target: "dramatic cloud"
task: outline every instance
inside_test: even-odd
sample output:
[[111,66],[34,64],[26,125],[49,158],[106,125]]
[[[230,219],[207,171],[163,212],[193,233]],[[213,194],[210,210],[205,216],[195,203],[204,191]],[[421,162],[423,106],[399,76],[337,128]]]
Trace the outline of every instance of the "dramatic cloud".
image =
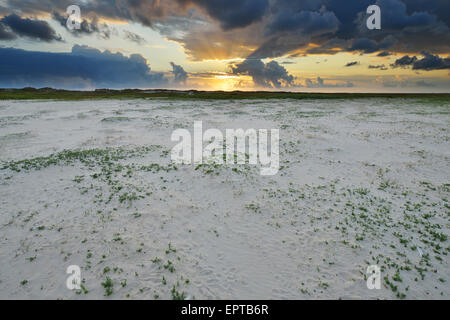
[[385,49],[389,48],[390,47],[394,44],[394,40],[392,36],[387,36],[387,37],[380,41],[379,42],[365,38],[363,38],[355,39],[352,44],[347,50],[350,51],[358,51],[366,53],[371,53]]
[[0,87],[23,87],[27,86],[40,87],[49,86],[57,88],[77,89],[90,88],[140,88],[163,87],[168,83],[161,73],[152,73],[145,59],[141,55],[133,54],[128,58],[120,53],[103,52],[89,47],[75,45],[70,53],[53,53],[28,51],[10,48],[0,48]]
[[390,52],[384,51],[377,54],[378,57],[384,57],[392,55],[389,53]]
[[[96,31],[96,22],[93,18],[139,23],[159,31],[170,39],[180,43],[193,60],[247,58],[273,58],[295,54],[335,54],[342,51],[355,52],[366,54],[380,52],[380,56],[386,56],[388,51],[392,53],[407,52],[418,54],[428,48],[433,48],[434,52],[440,54],[450,52],[450,0],[308,0],[302,1],[280,0],[92,0],[80,2],[83,16],[89,16],[79,34],[88,34]],[[73,4],[73,0],[5,0],[6,10],[16,11],[26,16],[57,12],[56,17],[66,17],[66,7]],[[381,30],[368,30],[366,26],[366,8],[374,3],[381,7]],[[0,36],[5,39],[12,37],[3,26],[0,30]]]
[[12,40],[17,38],[17,36],[9,30],[9,28],[0,22],[0,40]]
[[450,69],[450,57],[444,58],[437,56],[439,55],[435,55],[425,52],[423,52],[424,58],[420,59],[415,56],[411,57],[407,55],[401,58],[396,60],[391,66],[394,68],[399,67],[408,67],[412,66],[412,70],[424,70],[428,71],[435,70]]
[[413,64],[413,69],[416,70],[424,70],[429,71],[431,70],[450,69],[450,58],[442,58],[437,55],[433,55],[428,53],[424,53],[425,58],[415,61]]
[[[251,76],[256,85],[275,88],[294,85],[292,75],[276,62],[263,63],[264,59],[295,58],[324,54],[329,55],[345,52],[362,55],[368,54],[381,60],[368,67],[373,70],[386,70],[387,62],[383,57],[399,55],[406,56],[394,63],[392,67],[402,67],[414,70],[448,70],[448,55],[450,51],[450,1],[446,0],[236,0],[83,0],[76,1],[69,0],[2,0],[0,8],[0,41],[12,40],[24,36],[45,41],[61,40],[45,21],[39,20],[50,15],[65,29],[67,15],[66,8],[75,3],[81,6],[82,20],[81,29],[71,33],[80,42],[80,36],[96,35],[105,38],[115,35],[138,44],[146,42],[141,36],[113,25],[124,23],[136,23],[159,32],[163,37],[181,45],[189,59],[196,61],[210,60],[243,59],[243,63],[232,66],[235,73]],[[370,30],[366,27],[367,7],[376,3],[381,9],[381,30]],[[38,28],[17,27],[32,24],[29,22],[42,22]],[[319,88],[323,84],[317,79],[313,79],[310,84]],[[432,49],[433,55],[425,55],[421,53]]]
[[450,38],[449,19],[443,17],[441,10],[449,10],[448,1],[435,0],[433,1],[428,1],[432,5],[426,5],[427,10],[424,10],[424,5],[427,1],[408,0],[378,0],[374,3],[381,7],[381,30],[374,31],[366,29],[365,24],[366,14],[363,12],[359,13],[356,22],[358,26],[358,33],[361,37],[365,37],[378,42],[388,35],[392,37],[393,42],[389,48],[390,51],[399,52],[420,52],[428,47],[434,47],[435,52],[448,52],[450,48]]
[[37,14],[57,12],[61,15],[65,15],[67,7],[75,4],[80,6],[82,10],[82,15],[91,16],[96,16],[110,19],[126,21],[132,21],[140,23],[147,26],[151,26],[156,21],[161,21],[165,16],[184,11],[177,4],[176,0],[102,0],[79,1],[67,0],[6,0],[7,5],[10,9],[25,14],[29,14],[33,15]]
[[189,3],[193,3],[205,9],[210,16],[220,21],[222,28],[226,30],[245,27],[261,19],[266,12],[269,6],[269,0],[177,0],[184,4]]
[[287,9],[281,11],[274,17],[272,22],[267,27],[262,39],[267,39],[248,57],[259,59],[270,58],[282,56],[296,49],[306,47],[310,42],[312,37],[317,37],[326,34],[336,32],[338,29],[339,22],[333,12],[319,11],[321,12],[303,11],[295,13]]
[[[75,36],[88,35],[98,33],[102,39],[106,39],[110,38],[111,31],[107,24],[98,24],[98,18],[94,16],[91,22],[86,19],[82,19],[80,23],[80,29],[74,29],[69,31]],[[57,12],[53,12],[53,19],[61,24],[60,25],[67,29],[67,25],[68,15],[64,15]]]
[[[344,51],[355,51],[367,54],[382,51],[386,56],[387,50],[397,52],[420,52],[429,47],[433,47],[436,52],[448,52],[450,48],[450,31],[449,27],[450,19],[439,10],[449,12],[450,5],[444,1],[439,0],[429,1],[434,3],[426,6],[427,10],[420,8],[423,1],[407,0],[380,0],[375,2],[381,7],[382,30],[369,30],[366,26],[366,10],[368,6],[374,4],[374,0],[348,0],[344,2],[340,0],[320,0],[300,1],[276,0],[271,8],[273,13],[266,18],[269,27],[277,26],[276,30],[283,30],[285,34],[280,34],[277,40],[268,39],[256,50],[261,52],[261,47],[271,47],[265,43],[287,48],[283,50],[272,50],[271,58],[286,54],[286,50],[298,50],[313,54],[333,54]],[[302,12],[313,12],[316,16],[320,13],[323,17],[328,12],[336,18],[337,23],[334,29],[319,34],[309,33],[302,34],[295,23],[296,19]],[[308,44],[314,44],[313,48],[307,48]],[[317,24],[323,27],[327,24]],[[320,31],[320,27],[314,30]]]
[[19,36],[23,36],[48,42],[53,41],[62,41],[61,37],[54,31],[46,21],[38,20],[34,20],[27,18],[22,18],[15,14],[10,14],[0,19],[0,39],[8,40],[9,39],[13,39]]
[[333,12],[317,12],[309,11],[293,12],[288,9],[284,9],[275,16],[274,21],[270,23],[267,27],[269,35],[280,32],[293,31],[301,32],[312,35],[316,34],[320,34],[337,31],[339,25],[339,21]]
[[292,85],[294,80],[293,76],[289,74],[285,68],[281,66],[275,61],[268,62],[267,64],[258,59],[248,59],[243,62],[231,67],[232,73],[236,75],[247,75],[251,76],[255,84],[262,87],[273,88],[287,87]]
[[171,62],[172,70],[172,72],[174,76],[174,82],[178,84],[186,84],[187,78],[188,80],[188,75],[186,71],[179,65],[174,64],[176,63]]
[[352,62],[348,62],[345,66],[345,67],[349,67],[357,65],[359,65],[359,62],[358,61],[354,61]]
[[386,28],[392,30],[402,30],[408,27],[424,27],[436,23],[436,17],[427,12],[419,11],[421,12],[417,12],[413,11],[409,15],[407,11],[407,6],[402,1],[398,0],[379,0],[375,3],[381,8],[382,12],[382,28]]
[[408,67],[418,60],[416,56],[411,57],[407,55],[406,55],[401,58],[396,60],[394,64],[390,65],[393,67]]

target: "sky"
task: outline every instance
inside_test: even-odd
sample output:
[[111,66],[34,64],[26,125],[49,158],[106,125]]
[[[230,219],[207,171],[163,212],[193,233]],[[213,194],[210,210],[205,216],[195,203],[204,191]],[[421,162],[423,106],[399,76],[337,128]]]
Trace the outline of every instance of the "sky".
[[[450,92],[450,0],[0,0],[0,87],[18,88],[30,86],[90,90],[98,88],[152,88],[218,90],[265,90],[314,92]],[[66,8],[76,4],[80,9],[80,27],[71,31],[66,25],[70,16]],[[373,15],[366,10],[371,4],[380,7],[380,29],[368,29],[366,21]]]

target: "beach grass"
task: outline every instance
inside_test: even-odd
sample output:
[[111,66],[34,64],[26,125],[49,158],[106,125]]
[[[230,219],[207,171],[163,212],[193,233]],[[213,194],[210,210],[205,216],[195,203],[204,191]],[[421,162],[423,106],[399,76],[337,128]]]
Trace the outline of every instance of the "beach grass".
[[297,92],[265,91],[199,91],[195,90],[183,91],[177,90],[155,89],[150,90],[128,89],[121,90],[99,89],[92,91],[82,91],[60,90],[49,88],[43,88],[39,89],[31,88],[25,88],[21,89],[0,89],[0,100],[34,100],[45,99],[56,100],[81,100],[104,99],[163,99],[186,100],[231,100],[254,99],[353,99],[375,98],[396,99],[410,98],[419,99],[429,102],[437,102],[448,101],[450,98],[450,94],[443,93],[439,94],[419,93],[313,93]]

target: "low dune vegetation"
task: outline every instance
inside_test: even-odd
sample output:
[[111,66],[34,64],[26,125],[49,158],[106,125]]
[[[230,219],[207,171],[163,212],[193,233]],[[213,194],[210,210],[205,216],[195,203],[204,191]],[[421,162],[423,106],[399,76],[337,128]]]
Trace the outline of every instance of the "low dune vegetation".
[[[110,92],[93,101],[90,93],[38,92],[24,90],[0,95],[6,100],[0,101],[0,262],[0,298],[105,299],[319,299],[404,299],[449,298],[450,162],[450,100],[444,96],[406,96],[400,97],[362,96],[357,99],[319,99],[314,95],[262,98],[256,93],[247,94],[253,99],[238,99],[239,93],[224,94],[223,99],[207,99],[208,93],[183,94],[183,99],[168,99],[157,94],[149,99],[131,93],[112,100]],[[172,132],[177,128],[192,129],[194,121],[202,120],[205,128],[278,128],[280,132],[280,169],[275,176],[261,176],[258,166],[208,163],[197,165],[173,164],[170,157]],[[79,290],[68,290],[66,268],[71,265],[80,266],[82,282]],[[370,264],[381,268],[381,290],[369,290],[366,283]],[[33,100],[37,97],[57,100]]]

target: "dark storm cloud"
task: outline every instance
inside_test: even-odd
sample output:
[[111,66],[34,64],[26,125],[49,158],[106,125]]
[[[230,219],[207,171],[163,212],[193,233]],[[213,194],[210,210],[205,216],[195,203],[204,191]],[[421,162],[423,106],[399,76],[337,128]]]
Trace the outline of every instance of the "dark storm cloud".
[[294,14],[286,10],[282,10],[276,15],[274,19],[265,29],[265,33],[262,38],[264,42],[248,57],[250,58],[259,59],[279,57],[284,55],[296,49],[306,47],[310,42],[312,37],[319,36],[326,34],[331,34],[337,31],[339,23],[335,15],[331,12],[321,10],[320,12],[302,11]]
[[357,36],[357,25],[355,21],[360,13],[365,13],[368,6],[374,4],[374,0],[346,0],[344,4],[343,1],[337,0],[327,0],[323,1],[314,1],[319,3],[319,8],[323,5],[330,11],[334,13],[340,22],[339,30],[336,32],[336,36],[341,39],[350,39]]
[[431,70],[450,69],[450,59],[449,57],[445,58],[442,58],[437,55],[433,55],[429,53],[424,53],[424,58],[416,61],[413,64],[413,69],[416,70],[424,70],[429,71]]
[[[440,1],[434,1],[433,5],[426,10],[417,5],[417,1],[405,0],[378,0],[375,2],[381,9],[381,30],[368,30],[365,25],[365,20],[367,16],[364,12],[358,13],[358,19],[355,21],[358,26],[359,35],[377,41],[388,35],[395,41],[389,50],[395,52],[420,52],[427,48],[432,47],[438,52],[448,52],[450,49],[450,31],[448,22],[448,18],[442,20],[442,15],[439,13],[440,9],[444,9],[449,6]],[[433,2],[433,1],[422,1],[422,3],[429,2]]]
[[187,73],[183,68],[183,67],[172,62],[171,61],[172,71],[172,72],[174,76],[174,82],[178,84],[185,84],[188,78],[188,74]]
[[412,70],[423,70],[428,71],[435,70],[450,69],[450,57],[445,58],[425,52],[423,54],[424,58],[420,59],[415,56],[411,57],[407,55],[401,58],[396,60],[391,66],[395,68],[398,67],[408,67],[412,66]]
[[210,16],[220,21],[222,28],[226,30],[245,27],[261,19],[266,12],[269,6],[269,0],[178,0],[181,4],[191,3],[195,4],[205,9]]
[[[450,18],[442,12],[450,13],[450,1],[433,0],[429,1],[391,0],[380,0],[376,1],[370,0],[321,0],[299,1],[278,0],[273,6],[276,15],[285,11],[283,21],[292,21],[293,17],[303,10],[309,10],[315,12],[322,12],[327,11],[332,12],[339,22],[338,29],[334,32],[311,36],[309,41],[320,46],[309,49],[318,53],[334,54],[339,51],[324,47],[328,42],[341,42],[340,51],[357,51],[363,53],[370,53],[389,50],[394,52],[420,52],[427,48],[431,47],[438,52],[448,52],[450,48]],[[368,16],[366,12],[367,7],[375,3],[381,7],[382,30],[369,30],[366,26],[366,20]],[[344,45],[347,41],[351,45]]]
[[[95,31],[94,17],[141,23],[162,32],[170,39],[181,43],[193,60],[236,58],[274,58],[298,53],[305,54],[335,54],[343,51],[367,54],[381,52],[379,56],[385,56],[388,51],[393,54],[408,52],[417,54],[430,48],[435,52],[440,54],[450,52],[450,1],[445,0],[285,0],[93,0],[78,2],[82,9],[82,16],[90,16],[82,34],[88,34]],[[19,12],[24,16],[29,16],[34,14],[56,12],[65,17],[66,7],[78,1],[68,0],[6,0],[6,9]],[[368,30],[366,26],[367,7],[374,4],[380,5],[381,11],[381,30]]]
[[0,40],[12,40],[17,38],[17,36],[13,33],[11,31],[7,26],[0,22]]
[[382,29],[397,30],[401,30],[408,27],[422,27],[437,23],[436,22],[436,17],[430,13],[426,12],[422,10],[415,11],[408,13],[406,4],[408,1],[403,2],[399,0],[377,0],[375,4],[379,6],[381,10],[381,19]]
[[162,73],[152,73],[145,59],[140,55],[136,54],[126,57],[120,53],[102,52],[97,49],[75,45],[70,53],[58,53],[38,52],[9,48],[0,48],[0,87],[23,87],[27,86],[40,87],[49,86],[57,88],[77,89],[82,88],[128,88],[133,87],[144,88],[164,86],[167,82]]
[[393,38],[394,37],[389,36],[379,42],[369,39],[365,38],[355,39],[352,44],[347,50],[348,51],[359,51],[365,53],[371,53],[379,51],[391,47],[394,43],[395,42]]
[[292,12],[286,9],[280,12],[275,16],[274,21],[267,26],[268,34],[273,34],[279,32],[293,31],[302,32],[310,34],[333,32],[337,31],[339,25],[339,21],[333,12],[316,12],[310,11]]
[[56,34],[56,33],[46,21],[41,20],[37,20],[26,18],[22,18],[15,14],[10,14],[0,19],[0,28],[3,28],[4,31],[6,26],[11,31],[7,32],[16,36],[23,36],[48,42],[53,41],[60,41],[62,40],[60,36]]
[[232,73],[236,75],[247,75],[251,76],[255,84],[263,87],[272,88],[279,88],[283,86],[287,87],[293,85],[294,77],[288,73],[286,69],[278,64],[276,61],[272,61],[265,64],[265,63],[258,59],[248,59],[240,63],[239,63],[231,67]]
[[411,65],[416,61],[417,61],[417,57],[415,56],[411,57],[407,55],[406,55],[401,58],[397,59],[394,64],[390,65],[393,67],[407,67]]
[[386,51],[383,51],[377,54],[378,57],[384,57],[392,55],[390,53]]
[[411,14],[415,12],[428,12],[433,15],[435,15],[439,19],[443,21],[448,25],[450,25],[450,1],[446,0],[426,0],[428,1],[420,0],[408,0],[403,2],[407,5],[406,9],[408,14]]

